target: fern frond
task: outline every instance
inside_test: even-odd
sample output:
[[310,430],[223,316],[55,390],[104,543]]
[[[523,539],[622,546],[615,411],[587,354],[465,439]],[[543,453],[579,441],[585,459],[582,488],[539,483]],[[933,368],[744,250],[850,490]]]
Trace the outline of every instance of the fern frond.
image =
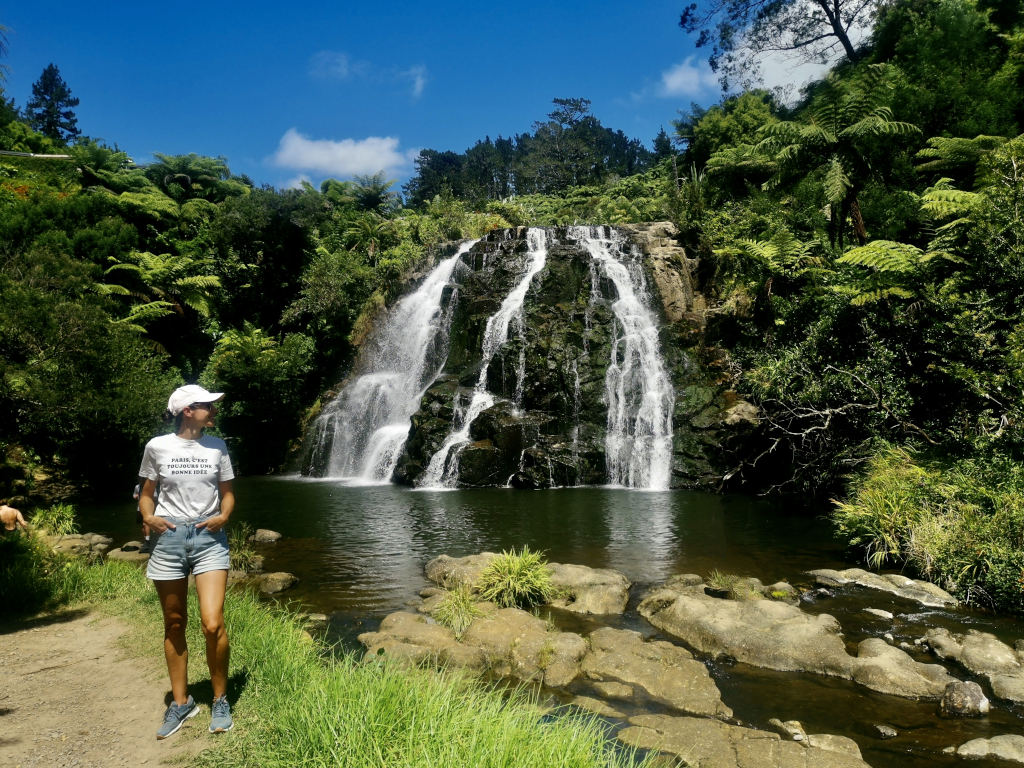
[[837,263],[864,267],[883,273],[904,273],[914,271],[920,262],[923,252],[915,246],[894,241],[876,240],[859,247],[851,249],[838,259]]
[[824,189],[826,198],[830,203],[837,204],[845,198],[848,192],[852,187],[852,182],[846,172],[838,158],[833,157],[826,171],[824,182]]

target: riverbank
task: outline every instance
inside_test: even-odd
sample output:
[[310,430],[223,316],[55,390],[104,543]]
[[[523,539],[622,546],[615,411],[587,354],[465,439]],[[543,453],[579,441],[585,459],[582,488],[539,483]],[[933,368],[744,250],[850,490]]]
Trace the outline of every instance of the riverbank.
[[[227,597],[226,614],[233,644],[229,694],[234,706],[235,730],[214,740],[197,717],[169,741],[169,752],[153,754],[156,762],[194,748],[189,764],[198,768],[262,765],[349,766],[498,766],[531,765],[578,767],[632,765],[629,752],[611,753],[603,731],[594,720],[579,715],[551,718],[524,693],[509,695],[484,687],[468,675],[402,668],[381,659],[359,664],[353,656],[336,656],[305,632],[298,616],[267,606],[248,592],[232,591]],[[52,613],[5,627],[5,653],[17,649],[36,627],[49,626],[86,658],[78,664],[114,662],[115,669],[127,671],[127,680],[111,673],[106,678],[124,698],[113,701],[96,696],[102,672],[83,674],[59,666],[69,676],[37,687],[32,704],[4,703],[5,718],[22,718],[16,740],[5,734],[0,759],[6,765],[90,765],[79,749],[92,729],[112,748],[139,765],[130,743],[117,741],[121,732],[157,744],[153,735],[165,702],[166,684],[157,669],[153,689],[139,686],[139,679],[150,675],[154,660],[159,667],[160,619],[155,594],[137,566],[112,562],[93,566],[76,565],[74,613]],[[197,620],[189,628],[191,690],[200,703],[209,703],[209,685]],[[51,749],[49,763],[37,762],[36,745],[53,731],[64,746]],[[116,710],[107,725],[96,722],[95,709]],[[40,711],[62,720],[60,730],[48,729]],[[61,630],[60,616],[75,615],[74,631]],[[135,701],[138,711],[118,707],[119,701]],[[110,634],[104,642],[96,642],[98,632]],[[189,614],[199,615],[192,596]],[[98,761],[95,765],[117,765],[116,760]],[[5,677],[16,667],[5,666]]]

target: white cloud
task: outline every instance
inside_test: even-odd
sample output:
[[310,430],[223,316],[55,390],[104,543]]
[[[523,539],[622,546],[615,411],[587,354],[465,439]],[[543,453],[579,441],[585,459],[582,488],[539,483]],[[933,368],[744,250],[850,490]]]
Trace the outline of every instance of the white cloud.
[[381,68],[368,61],[353,60],[346,52],[325,50],[316,53],[309,59],[309,75],[320,79],[346,81],[359,79],[372,83],[411,83],[411,95],[415,99],[421,96],[429,79],[426,67],[422,64],[403,69],[392,67]]
[[303,183],[308,183],[312,184],[311,178],[306,174],[299,174],[286,181],[283,186],[284,189],[300,189],[303,187]]
[[661,81],[657,94],[662,97],[677,97],[681,96],[694,97],[706,94],[709,90],[714,91],[718,86],[717,78],[705,61],[695,62],[696,56],[689,56],[682,62],[661,73]]
[[348,138],[339,140],[311,139],[292,127],[282,136],[277,150],[271,159],[274,164],[281,167],[333,176],[346,177],[357,175],[370,175],[383,171],[388,175],[399,173],[408,166],[413,156],[410,151],[402,152],[399,148],[399,139],[395,137],[369,137],[358,140]]
[[412,80],[412,92],[413,98],[419,98],[422,94],[428,79],[425,66],[421,65],[417,65],[398,73],[399,78]]
[[348,79],[353,73],[354,68],[349,56],[343,52],[329,51],[320,51],[312,56],[310,60],[310,74],[317,77],[342,80]]

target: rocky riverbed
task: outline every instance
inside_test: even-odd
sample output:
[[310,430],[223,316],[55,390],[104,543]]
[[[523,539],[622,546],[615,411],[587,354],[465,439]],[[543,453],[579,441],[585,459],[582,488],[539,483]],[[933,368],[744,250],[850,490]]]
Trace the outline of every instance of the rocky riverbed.
[[[383,654],[411,662],[466,667],[487,676],[537,684],[557,702],[581,707],[609,719],[617,738],[627,744],[670,754],[691,766],[856,766],[952,764],[969,757],[1003,764],[1024,763],[1024,724],[1014,710],[1019,698],[1024,646],[977,630],[958,631],[921,624],[917,614],[942,611],[955,618],[955,599],[934,585],[897,575],[881,576],[857,569],[812,572],[767,586],[752,578],[679,574],[658,585],[631,585],[623,573],[555,562],[549,565],[561,597],[536,613],[476,601],[475,618],[459,633],[437,622],[438,610],[451,590],[473,588],[495,554],[483,553],[460,558],[441,556],[427,563],[426,574],[437,586],[424,591],[416,605],[385,617],[377,631],[359,635],[368,654]],[[825,685],[824,707],[829,708],[829,691],[836,691],[830,716],[814,717],[814,728],[791,716],[790,698],[780,695],[778,710],[750,718],[736,713],[746,704],[722,693],[751,669],[798,690]],[[886,723],[886,714],[913,711],[916,719],[904,715]],[[852,698],[863,702],[856,712],[842,706]],[[910,638],[908,623],[919,628]]]

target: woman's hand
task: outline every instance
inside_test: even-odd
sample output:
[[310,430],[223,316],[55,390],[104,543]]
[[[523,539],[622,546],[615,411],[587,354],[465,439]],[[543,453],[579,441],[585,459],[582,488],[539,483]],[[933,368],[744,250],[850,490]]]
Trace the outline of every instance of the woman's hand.
[[151,532],[161,534],[169,530],[175,530],[177,527],[166,518],[154,515],[143,515],[143,523],[149,527]]
[[215,533],[221,530],[226,524],[229,517],[222,513],[211,516],[196,524],[197,529],[205,528],[211,533]]

